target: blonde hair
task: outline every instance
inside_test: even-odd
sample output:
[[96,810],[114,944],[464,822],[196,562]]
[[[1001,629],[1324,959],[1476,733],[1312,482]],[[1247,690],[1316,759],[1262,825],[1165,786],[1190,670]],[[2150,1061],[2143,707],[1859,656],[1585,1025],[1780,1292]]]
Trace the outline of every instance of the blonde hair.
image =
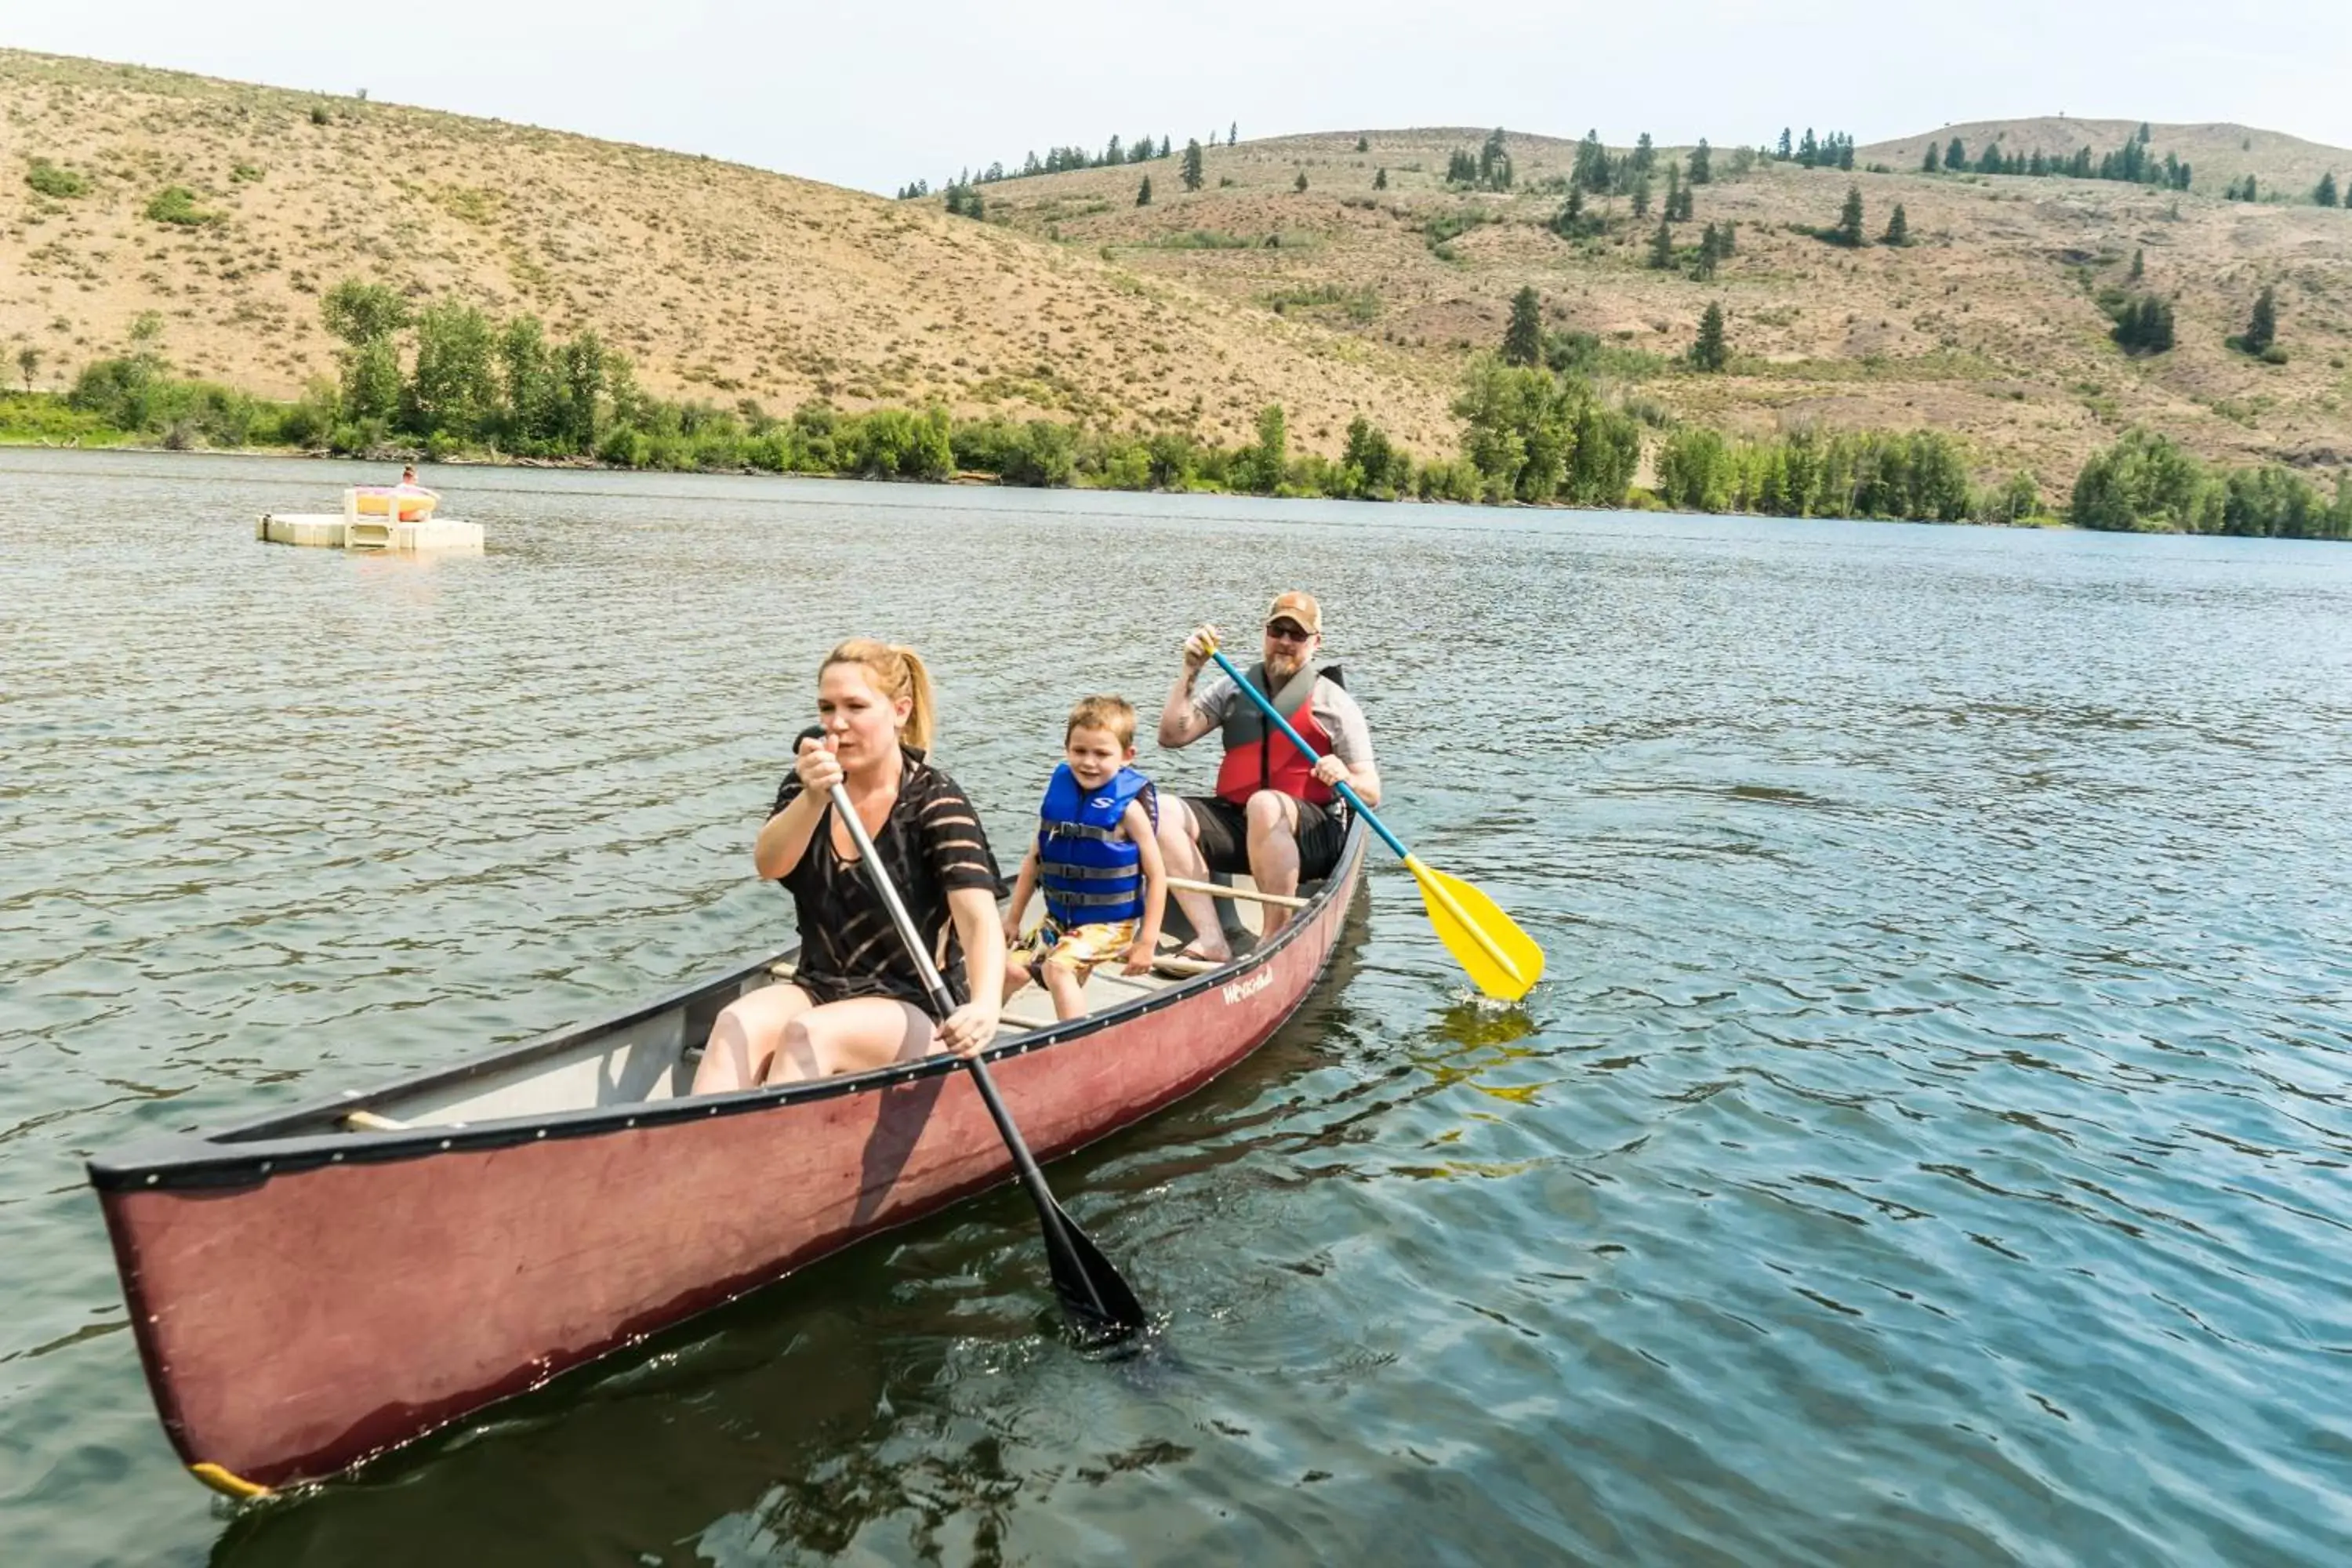
[[821,664],[819,674],[836,664],[852,663],[864,667],[877,690],[894,701],[901,698],[910,699],[910,708],[901,733],[905,744],[928,752],[932,741],[936,709],[932,683],[924,664],[912,648],[869,638],[852,638],[837,646]]
[[1066,727],[1066,742],[1079,728],[1096,729],[1111,733],[1124,748],[1132,748],[1137,726],[1137,713],[1131,703],[1118,695],[1094,695],[1082,699],[1071,709]]

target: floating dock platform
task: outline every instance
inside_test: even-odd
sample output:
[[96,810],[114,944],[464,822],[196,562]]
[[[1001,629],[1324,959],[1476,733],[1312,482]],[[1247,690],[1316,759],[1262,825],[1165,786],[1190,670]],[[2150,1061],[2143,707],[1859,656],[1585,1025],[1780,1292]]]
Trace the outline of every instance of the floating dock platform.
[[484,545],[481,525],[433,516],[437,497],[421,489],[405,486],[347,489],[341,514],[261,514],[256,534],[263,542],[351,550],[424,551],[480,552]]
[[341,514],[263,513],[258,520],[256,538],[269,542],[365,551],[416,551],[482,552],[484,537],[482,526],[455,519],[434,518],[408,522],[373,517],[351,520]]

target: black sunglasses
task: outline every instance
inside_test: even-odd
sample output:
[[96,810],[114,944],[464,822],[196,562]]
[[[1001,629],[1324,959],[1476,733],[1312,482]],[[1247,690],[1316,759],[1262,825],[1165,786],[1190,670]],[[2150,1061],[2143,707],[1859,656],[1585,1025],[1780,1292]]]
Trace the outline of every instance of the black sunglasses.
[[1278,621],[1268,625],[1265,628],[1265,635],[1270,637],[1289,642],[1304,642],[1309,640],[1313,634],[1289,621]]

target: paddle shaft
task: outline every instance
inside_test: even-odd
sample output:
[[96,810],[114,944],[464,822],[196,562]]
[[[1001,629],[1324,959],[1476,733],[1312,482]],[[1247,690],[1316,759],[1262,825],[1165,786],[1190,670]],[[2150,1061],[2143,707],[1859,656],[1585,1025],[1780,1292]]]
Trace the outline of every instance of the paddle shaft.
[[[832,786],[829,798],[857,848],[870,886],[885,905],[942,1020],[955,1009],[953,999],[844,786],[837,782]],[[984,1062],[976,1055],[962,1058],[1039,1213],[1048,1246],[1075,1261],[1077,1253],[1065,1226],[1067,1222],[1023,1137],[1000,1098]],[[1086,1280],[1103,1321],[1115,1322],[1118,1316],[1102,1299],[1081,1264],[1076,1277]]]

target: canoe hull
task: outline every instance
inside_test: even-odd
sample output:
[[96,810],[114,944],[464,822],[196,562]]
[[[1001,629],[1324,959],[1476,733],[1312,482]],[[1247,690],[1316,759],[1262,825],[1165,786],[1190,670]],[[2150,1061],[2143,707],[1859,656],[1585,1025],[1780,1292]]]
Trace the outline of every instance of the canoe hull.
[[[936,1058],[886,1083],[674,1102],[635,1116],[624,1106],[473,1148],[409,1136],[384,1149],[272,1163],[265,1142],[243,1144],[245,1165],[174,1177],[168,1163],[93,1165],[142,1353],[166,1428],[184,1460],[265,1489],[328,1476],[833,1252],[1010,1178],[1012,1163],[966,1071]],[[1361,860],[1359,834],[1325,898],[1240,969],[991,1053],[992,1076],[1035,1153],[1048,1160],[1127,1126],[1194,1090],[1259,1047],[1303,1001],[1332,955]]]

